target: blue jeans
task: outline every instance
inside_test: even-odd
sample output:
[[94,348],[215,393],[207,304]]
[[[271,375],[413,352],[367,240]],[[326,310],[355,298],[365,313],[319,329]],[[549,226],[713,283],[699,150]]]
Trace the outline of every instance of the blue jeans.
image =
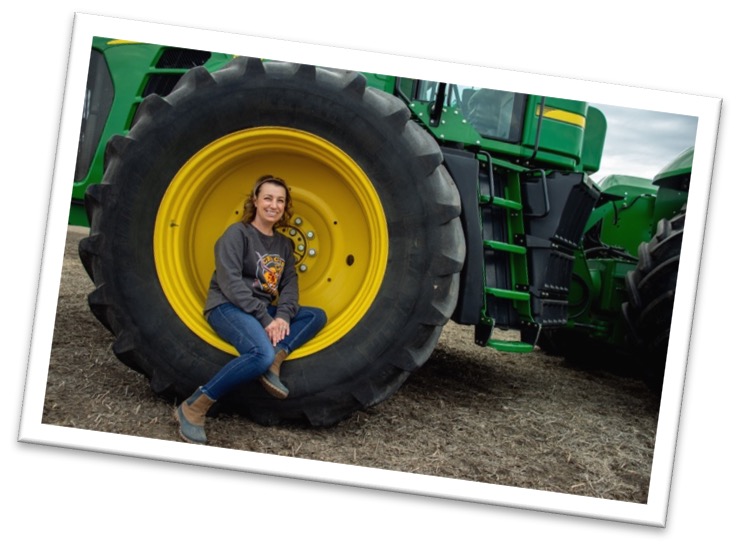
[[[290,323],[289,335],[277,344],[275,350],[263,326],[256,318],[230,303],[225,303],[213,309],[207,316],[207,321],[220,337],[234,346],[240,355],[231,360],[208,382],[202,386],[202,391],[210,398],[218,400],[235,386],[256,379],[268,370],[272,364],[277,350],[282,349],[289,354],[311,339],[322,329],[326,322],[326,316],[323,310],[311,307],[301,307]],[[275,306],[269,306],[268,311],[271,316],[275,316],[276,310]]]

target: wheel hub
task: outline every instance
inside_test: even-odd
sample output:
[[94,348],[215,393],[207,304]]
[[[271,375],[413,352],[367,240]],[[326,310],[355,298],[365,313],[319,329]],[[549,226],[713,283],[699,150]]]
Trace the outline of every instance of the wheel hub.
[[321,241],[311,223],[300,216],[295,216],[291,221],[289,226],[279,228],[278,231],[292,240],[294,244],[294,253],[296,264],[296,268],[299,274],[306,273],[315,264],[320,252]]

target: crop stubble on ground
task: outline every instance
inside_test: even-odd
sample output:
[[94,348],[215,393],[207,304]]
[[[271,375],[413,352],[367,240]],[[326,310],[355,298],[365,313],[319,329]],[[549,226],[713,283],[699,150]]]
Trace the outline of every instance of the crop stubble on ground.
[[[571,368],[561,359],[538,351],[528,354],[506,354],[474,345],[472,328],[448,323],[430,360],[407,380],[397,395],[371,409],[355,413],[335,427],[320,429],[295,426],[262,427],[238,416],[220,415],[206,422],[210,445],[294,457],[631,502],[647,503],[659,402],[639,381],[596,368],[590,371]],[[173,404],[153,395],[145,377],[120,363],[111,352],[112,336],[96,321],[87,305],[87,294],[94,288],[78,258],[76,246],[85,233],[81,228],[70,228],[67,239],[42,421],[48,424],[167,440],[180,441],[172,414]]]

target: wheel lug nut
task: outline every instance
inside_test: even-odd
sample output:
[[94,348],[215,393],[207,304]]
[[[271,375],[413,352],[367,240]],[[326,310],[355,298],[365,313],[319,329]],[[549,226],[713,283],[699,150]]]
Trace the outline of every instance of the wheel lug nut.
[[316,250],[314,249],[310,249],[308,252],[308,253],[310,257],[314,257],[316,254]]
[[303,222],[301,218],[296,218],[294,223],[298,226],[302,224]]
[[305,264],[301,264],[299,267],[299,270],[302,272],[306,272],[308,268],[307,267]]
[[307,234],[307,238],[309,239],[313,239],[314,237],[314,233],[313,231],[309,231]]

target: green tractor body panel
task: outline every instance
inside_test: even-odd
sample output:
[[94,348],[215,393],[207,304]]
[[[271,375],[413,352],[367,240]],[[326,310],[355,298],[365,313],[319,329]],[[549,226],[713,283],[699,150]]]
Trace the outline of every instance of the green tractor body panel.
[[681,212],[687,202],[694,152],[694,148],[691,147],[682,152],[679,156],[669,163],[654,177],[653,182],[659,189],[657,195],[657,202],[654,219],[655,226],[662,219],[669,219]]
[[596,224],[600,224],[600,239],[603,243],[622,248],[628,253],[635,256],[640,243],[650,239],[654,232],[654,226],[652,222],[657,192],[657,188],[649,179],[630,176],[612,175],[600,181],[597,185],[601,191],[601,199],[592,214],[586,227],[587,231]]
[[641,243],[650,240],[655,230],[654,217],[657,189],[650,179],[619,175],[610,175],[598,182],[597,186],[601,191],[601,195],[585,227],[583,245],[576,255],[569,297],[569,319],[565,328],[583,335],[586,341],[612,344],[618,347],[626,340],[625,325],[617,313],[626,299],[624,281],[627,273],[636,267],[638,249]]
[[691,171],[694,155],[694,148],[690,147],[684,151],[659,171],[657,175],[653,179],[654,184],[660,186],[668,180],[679,179],[686,179]]

